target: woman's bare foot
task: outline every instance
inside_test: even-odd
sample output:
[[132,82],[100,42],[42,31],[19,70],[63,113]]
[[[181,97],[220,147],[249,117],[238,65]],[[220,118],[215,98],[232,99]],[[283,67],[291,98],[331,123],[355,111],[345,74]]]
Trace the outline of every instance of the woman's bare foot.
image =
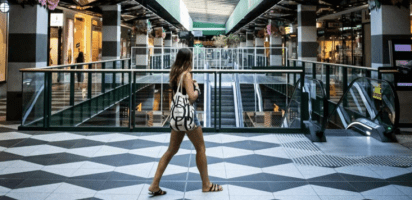
[[223,191],[223,187],[217,184],[214,184],[210,182],[208,186],[206,187],[203,186],[202,191],[205,192],[218,192]]

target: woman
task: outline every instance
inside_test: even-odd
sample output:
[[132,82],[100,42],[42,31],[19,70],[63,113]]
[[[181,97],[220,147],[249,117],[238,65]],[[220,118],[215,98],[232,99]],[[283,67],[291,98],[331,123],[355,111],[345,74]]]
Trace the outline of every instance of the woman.
[[[191,71],[192,67],[192,52],[188,49],[180,49],[177,55],[176,60],[171,69],[170,76],[170,84],[175,94],[176,92],[180,78],[183,77],[183,94],[188,94],[190,103],[194,103],[197,99],[200,91],[197,82],[192,79]],[[196,162],[202,181],[202,192],[210,192],[223,191],[223,188],[219,185],[211,183],[208,176],[207,163],[205,151],[205,146],[202,129],[195,114],[195,122],[197,127],[186,134],[196,149]],[[155,176],[151,185],[149,188],[150,194],[154,196],[163,195],[167,193],[161,190],[159,186],[160,179],[171,159],[178,151],[186,132],[179,132],[172,130],[168,149],[164,154],[160,160],[158,166]]]
[[[83,73],[79,72],[77,74],[78,89],[80,90],[80,86],[83,81],[84,77]],[[76,59],[76,63],[84,63],[85,59],[84,57],[84,53],[83,52],[79,52],[78,57]],[[83,66],[81,65],[76,68],[78,69],[83,69]]]

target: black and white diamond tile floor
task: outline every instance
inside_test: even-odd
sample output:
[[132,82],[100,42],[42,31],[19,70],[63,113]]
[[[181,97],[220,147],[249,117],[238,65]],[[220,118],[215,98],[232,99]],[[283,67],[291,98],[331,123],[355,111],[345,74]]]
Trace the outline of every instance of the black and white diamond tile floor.
[[[151,198],[147,191],[156,169],[158,161],[167,148],[170,134],[132,133],[56,133],[22,132],[3,127],[0,136],[0,200],[7,199],[53,200],[86,199],[134,200],[139,199],[194,199],[262,200],[283,199],[288,200],[359,199],[412,200],[412,167],[391,165],[386,161],[381,165],[373,165],[365,162],[352,165],[346,164],[339,165],[342,161],[332,166],[326,166],[316,163],[304,165],[296,162],[297,158],[307,159],[306,163],[311,163],[309,155],[319,155],[328,156],[328,152],[324,152],[301,135],[251,134],[205,134],[209,173],[212,181],[223,185],[225,191],[217,193],[202,193],[200,177],[195,162],[195,150],[186,136],[180,150],[171,162],[162,179],[161,187],[169,193],[165,196]],[[387,156],[395,156],[391,152],[387,152]],[[390,144],[379,144],[384,148]]]

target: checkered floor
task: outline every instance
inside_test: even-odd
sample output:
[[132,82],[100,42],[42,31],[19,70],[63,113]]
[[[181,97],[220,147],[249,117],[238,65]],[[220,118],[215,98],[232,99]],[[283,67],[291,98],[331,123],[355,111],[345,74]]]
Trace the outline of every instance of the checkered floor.
[[[357,163],[356,165],[327,167],[312,165],[302,165],[295,162],[296,155],[309,156],[312,147],[303,146],[310,144],[306,138],[300,135],[250,134],[205,134],[209,167],[209,173],[213,182],[223,185],[225,191],[217,193],[202,193],[200,178],[195,162],[195,150],[186,136],[180,150],[171,162],[165,173],[160,186],[169,193],[165,196],[151,198],[148,194],[148,187],[155,172],[158,160],[168,146],[169,134],[135,133],[55,133],[17,132],[14,126],[0,127],[0,199],[28,199],[32,200],[43,199],[53,200],[80,199],[117,199],[121,200],[152,199],[211,199],[215,200],[226,199],[264,200],[277,199],[303,200],[336,199],[359,199],[412,200],[412,166],[398,167]],[[296,144],[303,144],[301,149],[295,149]]]

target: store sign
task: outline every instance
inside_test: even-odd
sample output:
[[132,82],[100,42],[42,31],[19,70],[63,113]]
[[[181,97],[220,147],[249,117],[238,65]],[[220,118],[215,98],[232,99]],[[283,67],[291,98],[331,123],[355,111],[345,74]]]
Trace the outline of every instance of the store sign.
[[199,30],[195,31],[192,31],[192,33],[194,36],[195,37],[202,37],[203,35],[203,31]]
[[285,27],[285,33],[288,34],[292,34],[293,32],[293,27]]
[[362,23],[369,23],[370,21],[370,15],[369,10],[362,10]]
[[375,86],[373,96],[373,98],[378,100],[382,100],[382,95],[381,91],[382,87],[381,89],[381,84],[377,84],[379,85]]
[[50,26],[54,27],[58,26],[56,27],[59,27],[63,26],[63,13],[52,13],[51,15]]

